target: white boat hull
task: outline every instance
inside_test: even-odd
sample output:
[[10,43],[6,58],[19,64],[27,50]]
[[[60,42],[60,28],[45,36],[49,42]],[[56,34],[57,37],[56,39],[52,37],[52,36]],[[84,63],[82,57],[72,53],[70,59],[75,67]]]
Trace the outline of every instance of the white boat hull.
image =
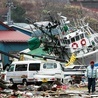
[[97,62],[98,64],[98,49],[97,49],[94,51],[88,52],[88,53],[77,56],[77,59],[75,63],[77,62],[85,65],[89,65],[91,60],[94,60],[96,64]]

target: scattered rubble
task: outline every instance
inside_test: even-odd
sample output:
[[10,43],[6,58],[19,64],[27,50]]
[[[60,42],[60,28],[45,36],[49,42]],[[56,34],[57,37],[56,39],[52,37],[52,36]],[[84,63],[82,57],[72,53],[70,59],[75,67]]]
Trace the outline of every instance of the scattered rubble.
[[[69,98],[98,98],[98,95],[87,95],[87,85],[80,86],[81,84],[82,83],[78,84],[63,84],[58,81],[56,81],[52,84],[44,83],[43,84],[39,86],[35,85],[28,85],[26,86],[18,84],[14,84],[9,86],[8,84],[8,86],[4,86],[7,82],[1,81],[0,80],[1,86],[0,84],[0,98],[66,98],[64,97]],[[97,89],[98,87],[96,87],[96,91],[98,91]],[[1,83],[2,82],[4,82],[4,84],[3,83]],[[1,85],[3,84],[3,85],[2,87]]]
[[58,79],[53,83],[52,84],[46,83],[42,83],[40,86],[32,84],[33,85],[28,85],[26,86],[18,84],[9,84],[9,82],[6,82],[2,80],[0,80],[0,98],[66,98],[64,97],[69,98],[98,98],[98,93],[97,95],[98,89],[98,81],[95,82],[97,82],[96,85],[96,96],[95,94],[93,95],[88,95],[87,92],[87,82],[80,81],[79,84],[77,82],[72,84],[71,83],[65,84],[64,84]]

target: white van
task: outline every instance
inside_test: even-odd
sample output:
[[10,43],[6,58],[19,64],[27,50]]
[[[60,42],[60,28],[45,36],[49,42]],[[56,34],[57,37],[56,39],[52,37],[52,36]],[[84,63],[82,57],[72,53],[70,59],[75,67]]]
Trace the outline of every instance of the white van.
[[16,61],[12,62],[12,63],[6,73],[6,81],[10,81],[9,80],[14,83],[20,83],[27,84],[29,82],[35,82],[33,81],[33,77],[36,73],[37,75],[37,73],[40,69],[41,61],[35,61],[31,60],[33,61]]

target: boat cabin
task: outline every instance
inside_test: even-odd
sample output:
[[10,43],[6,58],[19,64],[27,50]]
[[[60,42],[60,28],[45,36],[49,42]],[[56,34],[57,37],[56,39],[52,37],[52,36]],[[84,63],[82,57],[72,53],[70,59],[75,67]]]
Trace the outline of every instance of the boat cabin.
[[[65,34],[61,40],[60,38],[60,44],[66,47],[67,49],[68,47],[68,52],[70,53],[74,53],[75,51],[76,54],[80,52],[85,53],[83,52],[87,53],[89,50],[93,49],[92,50],[96,49],[93,47],[96,47],[94,46],[98,44],[98,33],[97,35],[91,31],[87,32],[89,31],[85,30],[84,31],[81,29],[79,29],[77,30],[66,35]],[[80,51],[81,50],[83,51]]]

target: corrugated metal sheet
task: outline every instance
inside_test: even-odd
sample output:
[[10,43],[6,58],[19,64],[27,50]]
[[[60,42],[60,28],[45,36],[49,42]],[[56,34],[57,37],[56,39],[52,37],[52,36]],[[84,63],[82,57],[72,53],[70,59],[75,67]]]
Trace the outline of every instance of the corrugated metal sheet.
[[29,40],[30,36],[27,35],[17,31],[0,31],[0,42],[27,42]]

